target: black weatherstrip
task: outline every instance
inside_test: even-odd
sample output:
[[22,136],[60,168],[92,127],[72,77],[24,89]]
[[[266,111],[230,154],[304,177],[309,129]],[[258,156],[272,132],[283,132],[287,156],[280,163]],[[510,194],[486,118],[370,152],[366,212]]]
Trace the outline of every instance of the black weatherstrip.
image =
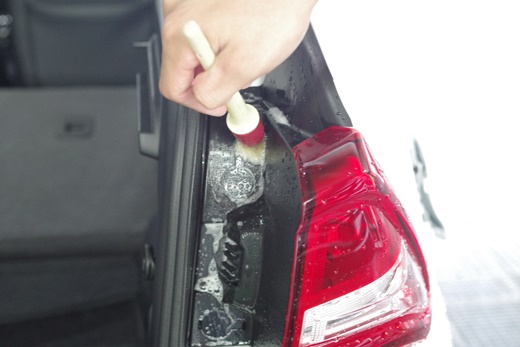
[[192,287],[197,237],[200,226],[200,220],[203,198],[204,162],[206,143],[206,118],[177,104],[169,103],[164,122],[161,139],[159,188],[161,205],[160,233],[157,252],[157,275],[155,282],[151,338],[153,347],[186,346],[190,322]]

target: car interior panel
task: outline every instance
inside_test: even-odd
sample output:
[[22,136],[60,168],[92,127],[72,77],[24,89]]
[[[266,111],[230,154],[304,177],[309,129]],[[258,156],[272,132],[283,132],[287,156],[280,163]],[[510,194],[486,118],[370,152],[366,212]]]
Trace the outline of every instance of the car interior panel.
[[[143,243],[156,229],[158,162],[140,154],[137,132],[138,102],[136,75],[147,71],[147,53],[138,46],[160,32],[155,1],[97,0],[13,0],[1,2],[0,9],[5,37],[0,38],[2,67],[0,97],[0,341],[10,341],[10,345],[39,345],[44,330],[54,337],[47,342],[53,346],[61,341],[66,345],[86,345],[66,337],[66,330],[77,329],[73,321],[85,323],[85,317],[118,317],[125,311],[130,323],[142,326],[141,307],[135,304],[144,293],[141,269]],[[76,336],[84,335],[86,342],[96,334],[107,335],[109,331],[82,330]],[[131,339],[134,345],[142,336]],[[32,331],[32,338],[22,331]]]

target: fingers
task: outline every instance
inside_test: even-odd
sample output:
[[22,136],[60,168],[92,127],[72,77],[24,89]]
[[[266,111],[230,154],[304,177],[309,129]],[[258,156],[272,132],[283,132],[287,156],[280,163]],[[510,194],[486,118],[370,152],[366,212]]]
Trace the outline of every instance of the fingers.
[[181,70],[170,69],[170,66],[166,66],[163,63],[159,84],[160,91],[166,98],[190,108],[191,108],[201,113],[213,116],[221,116],[225,114],[226,110],[225,106],[207,108],[194,95],[192,86],[193,78],[193,70],[186,73]]
[[164,96],[175,101],[190,89],[193,80],[194,72],[196,62],[190,57],[191,53],[188,51],[182,52],[182,47],[179,47],[180,52],[173,54],[168,49],[164,49],[162,59],[163,63],[161,68],[160,85],[160,89]]
[[222,106],[216,107],[211,109],[206,107],[197,100],[191,89],[186,93],[179,97],[177,102],[187,107],[195,110],[199,112],[207,115],[219,117],[225,115],[227,111],[226,107]]
[[190,82],[188,82],[188,86],[186,87],[188,79],[182,80],[166,77],[166,72],[161,74],[159,86],[161,92],[166,98],[190,108],[191,108],[201,113],[213,116],[223,116],[226,112],[226,106],[219,106],[208,108],[198,100],[195,96]]
[[247,62],[252,59],[247,56],[238,56],[237,54],[241,50],[236,50],[231,47],[227,47],[216,55],[215,63],[210,69],[197,75],[194,79],[192,87],[194,95],[198,101],[206,107],[210,109],[226,104],[231,98],[234,93],[250,85],[255,78],[257,72],[254,68],[250,68],[251,63]]
[[[230,67],[230,63],[250,59],[246,57],[242,58],[236,58],[236,50],[228,49],[223,50],[217,54],[214,65],[207,71],[203,71],[194,53],[188,45],[179,43],[174,51],[170,51],[166,47],[163,51],[163,60],[159,85],[161,92],[166,98],[206,114],[216,116],[222,116],[226,111],[225,105],[235,92],[251,84],[256,76],[243,73],[244,69],[238,68],[234,65]],[[244,67],[250,64],[239,64]]]
[[[174,28],[169,32],[166,28],[163,36],[164,44],[161,71],[159,86],[161,92],[166,98],[202,113],[214,116],[221,116],[225,114],[226,108],[220,104],[209,107],[199,101],[193,92],[193,86],[194,78],[200,70],[199,62],[189,46],[182,37],[178,38],[178,30]],[[177,42],[173,46],[170,42]]]

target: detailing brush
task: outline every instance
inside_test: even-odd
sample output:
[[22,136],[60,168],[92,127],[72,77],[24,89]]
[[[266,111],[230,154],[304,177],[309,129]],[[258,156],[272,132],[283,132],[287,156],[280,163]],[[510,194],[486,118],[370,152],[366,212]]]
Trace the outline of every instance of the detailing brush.
[[[226,123],[229,129],[234,135],[236,139],[236,151],[239,156],[248,161],[256,165],[264,165],[265,149],[264,128],[257,110],[252,105],[246,104],[240,93],[237,91],[226,105],[228,112]],[[210,45],[198,24],[194,21],[188,21],[183,28],[183,33],[197,57],[203,68],[207,70],[212,66],[215,60],[215,55]]]

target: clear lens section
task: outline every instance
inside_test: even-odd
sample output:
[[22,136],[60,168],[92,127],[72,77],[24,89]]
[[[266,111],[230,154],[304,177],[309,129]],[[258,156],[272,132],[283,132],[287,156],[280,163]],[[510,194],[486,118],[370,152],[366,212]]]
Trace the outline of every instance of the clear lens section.
[[304,315],[300,346],[309,346],[331,340],[337,341],[405,315],[424,311],[428,306],[428,302],[426,286],[420,274],[420,270],[412,258],[404,241],[401,245],[401,253],[396,263],[387,273],[377,280],[355,291],[320,305],[307,310]]

